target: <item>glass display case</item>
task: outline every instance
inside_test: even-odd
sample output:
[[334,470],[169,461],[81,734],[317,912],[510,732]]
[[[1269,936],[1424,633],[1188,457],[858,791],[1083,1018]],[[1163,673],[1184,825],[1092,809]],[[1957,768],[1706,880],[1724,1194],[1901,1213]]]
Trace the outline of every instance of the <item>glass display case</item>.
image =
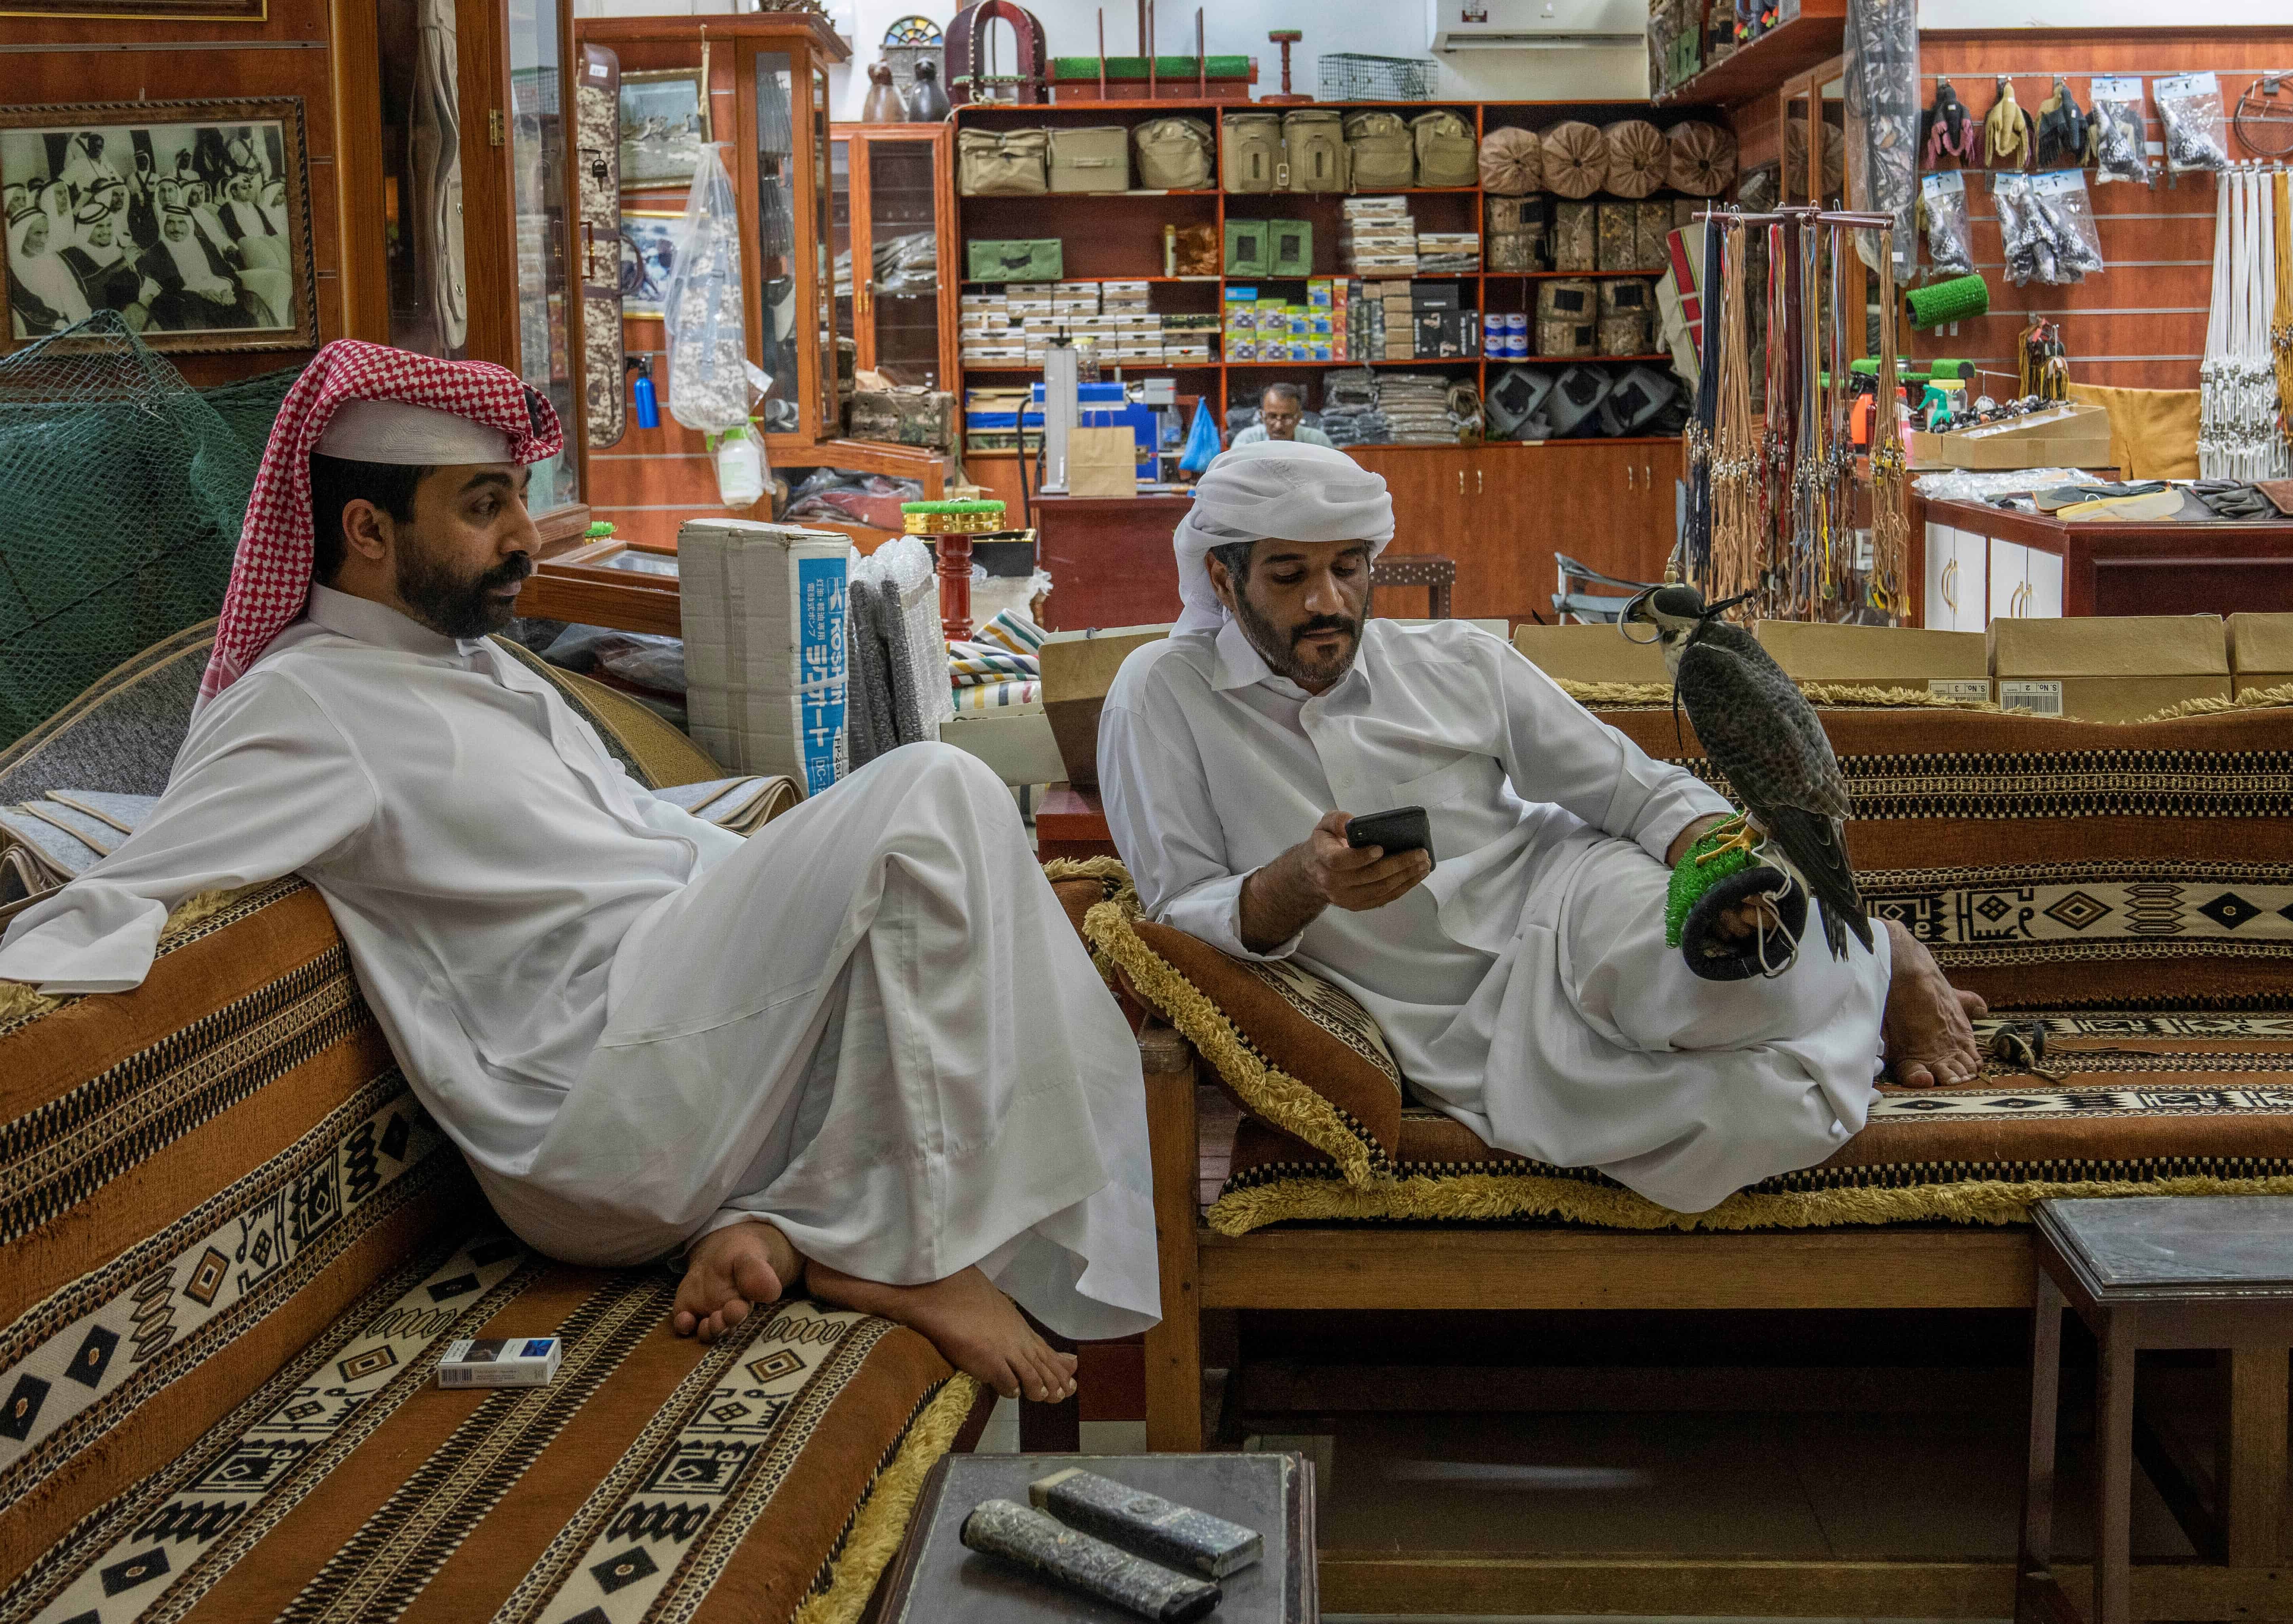
[[540,517],[579,502],[578,438],[582,415],[574,365],[574,332],[579,300],[571,254],[573,218],[565,93],[570,41],[563,30],[555,0],[508,0],[506,36],[511,92],[509,129],[517,271],[517,369],[523,379],[550,400],[567,432],[567,447],[556,456],[534,466],[527,497],[528,511]]
[[956,389],[959,275],[952,219],[952,127],[944,124],[834,126],[831,180],[839,319],[855,339],[857,367],[882,373],[895,384]]
[[[804,12],[588,19],[579,25],[581,42],[605,46],[618,54],[625,83],[638,75],[667,77],[681,70],[707,84],[709,122],[741,207],[741,265],[749,357],[769,380],[757,411],[775,466],[801,460],[798,454],[841,433],[842,394],[849,389],[855,352],[848,311],[837,299],[831,201],[828,69],[847,58],[848,49],[822,19]],[[622,184],[624,210],[639,182],[628,158],[632,131],[625,96]],[[652,207],[665,206],[658,192],[647,194]]]

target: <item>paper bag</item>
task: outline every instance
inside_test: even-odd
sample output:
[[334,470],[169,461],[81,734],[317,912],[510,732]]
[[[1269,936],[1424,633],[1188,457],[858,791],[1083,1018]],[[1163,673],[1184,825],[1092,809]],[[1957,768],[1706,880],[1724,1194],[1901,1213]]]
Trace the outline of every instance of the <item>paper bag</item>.
[[1067,494],[1072,497],[1130,497],[1137,495],[1136,436],[1129,426],[1115,428],[1076,428],[1069,431],[1067,455]]

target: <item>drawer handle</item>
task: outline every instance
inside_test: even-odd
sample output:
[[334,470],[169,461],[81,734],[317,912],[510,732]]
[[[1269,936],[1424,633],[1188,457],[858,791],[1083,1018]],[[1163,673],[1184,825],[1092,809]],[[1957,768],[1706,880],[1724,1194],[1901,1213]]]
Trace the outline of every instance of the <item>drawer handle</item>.
[[1628,490],[1634,489],[1634,482],[1635,472],[1632,465],[1628,464],[1626,468],[1627,477],[1627,487]]
[[1475,482],[1475,494],[1479,495],[1484,492],[1484,471],[1477,466],[1474,472]]
[[1941,578],[1941,596],[1947,608],[1956,614],[1959,607],[1957,597],[1957,586],[1959,567],[1958,560],[1954,557],[1948,562]]
[[1460,468],[1457,473],[1458,495],[1462,496],[1465,492],[1464,483],[1465,480],[1464,470]]

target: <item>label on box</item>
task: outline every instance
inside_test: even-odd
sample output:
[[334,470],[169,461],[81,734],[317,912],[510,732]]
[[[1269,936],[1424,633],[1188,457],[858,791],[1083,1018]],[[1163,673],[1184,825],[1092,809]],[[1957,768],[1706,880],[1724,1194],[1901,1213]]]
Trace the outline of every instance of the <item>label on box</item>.
[[1998,683],[1998,703],[2004,711],[2055,717],[2062,715],[2062,683],[2059,680],[2002,680]]
[[[1931,695],[1956,699],[1986,701],[1989,699],[1989,682],[1986,679],[1927,679],[1926,689]],[[2056,685],[2057,711],[2059,707],[2059,684]]]

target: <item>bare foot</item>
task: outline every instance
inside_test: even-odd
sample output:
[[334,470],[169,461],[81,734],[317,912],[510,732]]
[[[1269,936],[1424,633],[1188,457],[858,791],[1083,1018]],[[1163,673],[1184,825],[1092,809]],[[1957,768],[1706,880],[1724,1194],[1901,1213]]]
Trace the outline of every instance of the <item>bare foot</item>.
[[1892,978],[1882,1022],[1885,1059],[1898,1085],[1914,1087],[1949,1086],[1969,1081],[1980,1075],[1981,1058],[1970,1020],[1988,1012],[1981,997],[1952,988],[1926,949],[1896,920],[1886,921],[1892,948]]
[[736,1224],[709,1233],[690,1249],[687,1268],[677,1292],[671,1326],[677,1336],[695,1336],[707,1344],[744,1321],[754,1306],[776,1301],[802,1281],[806,1264],[783,1233],[769,1223],[757,1220]]
[[926,1286],[895,1287],[863,1281],[814,1262],[808,1275],[812,1294],[834,1305],[880,1315],[908,1326],[925,1335],[950,1361],[993,1387],[1001,1396],[1043,1402],[1059,1402],[1074,1391],[1075,1355],[1052,1350],[1029,1326],[1015,1305],[975,1267]]

